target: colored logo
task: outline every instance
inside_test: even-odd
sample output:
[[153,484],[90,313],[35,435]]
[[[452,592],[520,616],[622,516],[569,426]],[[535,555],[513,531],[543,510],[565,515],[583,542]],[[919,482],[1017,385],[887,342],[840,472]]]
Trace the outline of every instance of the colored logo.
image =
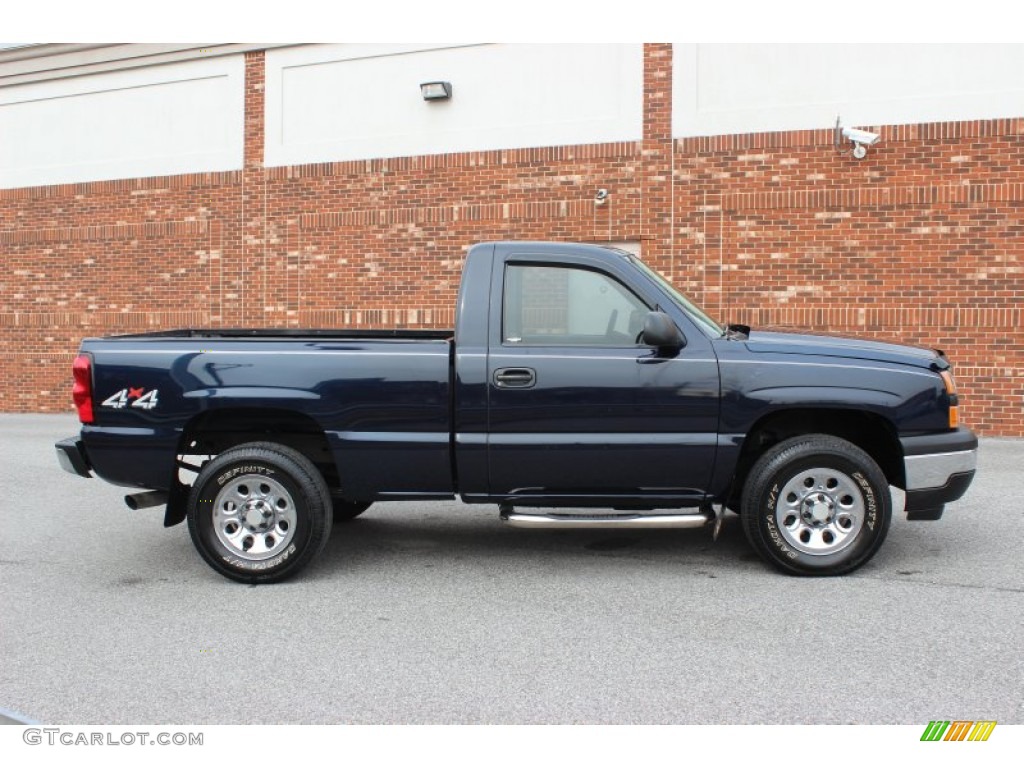
[[921,737],[920,741],[987,741],[996,726],[997,721],[930,721]]
[[158,406],[158,390],[151,390],[147,393],[144,387],[133,387],[129,386],[116,392],[102,402],[100,405],[117,409],[121,409],[129,406],[129,401],[134,400],[129,407],[150,410]]

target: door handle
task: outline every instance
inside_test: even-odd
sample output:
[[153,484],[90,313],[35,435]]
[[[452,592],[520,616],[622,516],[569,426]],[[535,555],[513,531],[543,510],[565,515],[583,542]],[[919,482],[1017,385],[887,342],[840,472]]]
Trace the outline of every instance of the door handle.
[[502,368],[494,371],[493,378],[494,384],[500,388],[528,388],[533,386],[536,382],[536,374],[534,370],[529,368]]

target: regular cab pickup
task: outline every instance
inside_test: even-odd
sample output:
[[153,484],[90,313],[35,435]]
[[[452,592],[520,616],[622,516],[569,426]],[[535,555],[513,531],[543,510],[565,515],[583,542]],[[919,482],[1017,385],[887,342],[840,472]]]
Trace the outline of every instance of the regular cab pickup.
[[893,511],[890,485],[904,490],[909,519],[939,520],[945,504],[963,496],[975,474],[977,439],[958,423],[958,397],[948,361],[940,351],[862,340],[756,331],[744,326],[718,324],[636,257],[605,246],[499,241],[471,247],[464,267],[454,331],[183,330],[84,340],[74,364],[74,399],[82,425],[80,435],[56,443],[58,458],[66,470],[137,490],[125,498],[130,508],[165,505],[165,526],[186,521],[197,552],[219,573],[242,582],[271,582],[295,575],[321,551],[335,522],[354,518],[376,501],[450,499],[496,505],[508,525],[542,528],[716,527],[727,509],[738,513],[749,543],[767,562],[792,575],[838,575],[867,563],[884,541]]

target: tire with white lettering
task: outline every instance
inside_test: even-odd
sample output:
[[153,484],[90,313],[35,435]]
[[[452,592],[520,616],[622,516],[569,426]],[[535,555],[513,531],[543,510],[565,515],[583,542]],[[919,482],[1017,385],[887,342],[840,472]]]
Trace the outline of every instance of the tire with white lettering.
[[224,452],[203,466],[191,490],[187,513],[189,531],[196,550],[212,568],[228,578],[251,584],[281,581],[296,574],[321,552],[329,537],[332,525],[332,509],[329,489],[315,465],[299,451],[274,443],[261,442],[243,444]]
[[798,575],[834,576],[852,572],[868,561],[877,551],[885,539],[891,519],[891,494],[885,475],[868,454],[848,441],[830,435],[812,434],[786,440],[768,449],[752,467],[743,490],[740,518],[746,535],[753,548],[767,561],[783,572]]

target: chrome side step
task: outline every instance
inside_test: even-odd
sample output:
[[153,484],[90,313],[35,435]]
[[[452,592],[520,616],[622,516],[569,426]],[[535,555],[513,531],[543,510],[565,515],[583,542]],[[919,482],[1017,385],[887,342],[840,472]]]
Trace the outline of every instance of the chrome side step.
[[700,528],[714,521],[714,515],[706,513],[649,515],[625,514],[607,516],[552,514],[526,514],[513,511],[502,511],[500,519],[510,526],[524,528],[569,529],[617,529],[668,528]]

